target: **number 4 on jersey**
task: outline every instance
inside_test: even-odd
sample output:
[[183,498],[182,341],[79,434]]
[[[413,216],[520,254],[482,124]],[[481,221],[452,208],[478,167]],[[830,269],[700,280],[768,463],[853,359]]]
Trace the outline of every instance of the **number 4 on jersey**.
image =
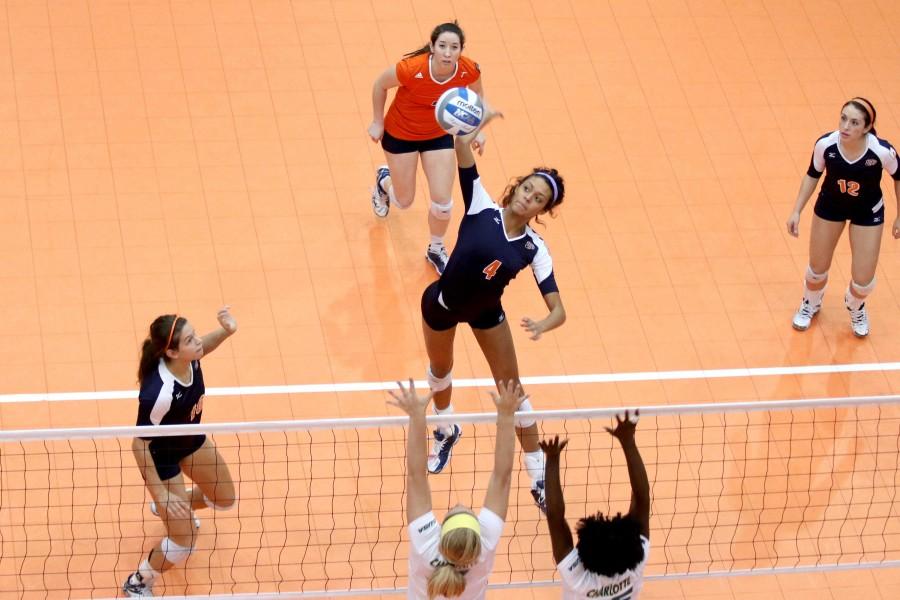
[[501,261],[495,259],[482,270],[484,274],[486,279],[489,280],[493,278],[496,274],[502,263]]

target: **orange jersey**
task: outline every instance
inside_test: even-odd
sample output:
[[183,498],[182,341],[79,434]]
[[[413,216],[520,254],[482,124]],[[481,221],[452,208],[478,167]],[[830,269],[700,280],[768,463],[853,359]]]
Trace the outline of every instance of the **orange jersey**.
[[479,80],[480,70],[477,63],[466,57],[460,56],[455,73],[447,81],[437,82],[431,75],[430,54],[426,53],[402,60],[396,64],[396,76],[400,83],[397,93],[385,117],[385,130],[392,136],[399,139],[413,141],[433,139],[447,134],[437,123],[434,113],[436,103],[442,93],[449,89],[457,87],[466,87]]

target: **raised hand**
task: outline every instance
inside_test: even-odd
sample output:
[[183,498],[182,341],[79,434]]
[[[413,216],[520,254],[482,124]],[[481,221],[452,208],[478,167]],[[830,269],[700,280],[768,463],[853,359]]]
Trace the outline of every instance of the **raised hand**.
[[498,384],[499,393],[492,391],[490,392],[492,400],[497,408],[498,414],[510,415],[515,413],[521,404],[527,397],[522,390],[521,385],[514,380],[506,382],[500,381]]
[[559,436],[557,435],[552,438],[548,438],[539,442],[539,446],[543,451],[547,460],[559,457],[562,451],[568,443],[567,439],[560,441]]
[[230,306],[225,304],[217,313],[217,319],[219,323],[227,333],[232,334],[237,331],[237,323],[234,317],[230,313]]
[[390,405],[399,408],[411,417],[417,415],[424,415],[425,409],[435,394],[431,390],[426,396],[419,396],[416,392],[415,386],[412,378],[410,378],[408,388],[398,381],[399,391],[392,390],[387,393],[394,399],[386,401]]
[[606,431],[618,439],[622,443],[634,439],[634,435],[637,424],[639,420],[639,410],[635,409],[633,415],[629,415],[629,411],[627,409],[624,414],[624,419],[617,414],[615,416],[617,423],[615,429],[605,427]]

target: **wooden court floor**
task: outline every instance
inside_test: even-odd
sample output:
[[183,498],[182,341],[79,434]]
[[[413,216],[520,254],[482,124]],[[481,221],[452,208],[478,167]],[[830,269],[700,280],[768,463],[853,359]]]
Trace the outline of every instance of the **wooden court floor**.
[[[857,94],[873,100],[879,135],[900,144],[900,92],[895,31],[900,5],[891,0],[565,0],[550,3],[520,0],[331,0],[0,0],[0,428],[5,429],[134,424],[137,403],[123,399],[17,403],[9,394],[134,389],[138,347],[155,315],[183,313],[202,331],[214,326],[216,308],[230,303],[241,331],[203,364],[208,387],[388,381],[423,376],[427,363],[420,331],[419,297],[435,274],[425,261],[427,197],[422,175],[414,207],[379,221],[372,213],[368,195],[383,152],[364,134],[371,117],[371,84],[379,72],[424,42],[434,24],[457,18],[467,34],[466,53],[481,64],[487,96],[507,117],[491,125],[479,168],[488,191],[497,196],[509,179],[539,164],[557,167],[566,179],[567,195],[558,217],[537,228],[550,247],[569,321],[537,343],[513,331],[523,376],[645,372],[642,382],[535,386],[532,400],[540,409],[894,394],[900,389],[900,337],[900,246],[886,233],[870,308],[871,335],[854,339],[842,301],[851,255],[845,238],[838,249],[823,310],[809,332],[790,329],[806,264],[810,206],[804,212],[800,239],[788,237],[784,226],[817,137],[836,128],[842,102]],[[887,570],[650,583],[642,598],[768,600],[854,596],[893,598],[900,572]],[[206,403],[205,422],[389,415],[382,393],[237,394]],[[747,376],[673,381],[654,379],[652,372],[795,366],[885,363],[870,372]],[[512,324],[546,310],[531,277],[524,272],[507,290],[503,301]],[[459,330],[454,378],[485,377],[489,372],[470,332]],[[453,399],[459,413],[489,409],[484,390],[460,389]],[[536,589],[488,596],[558,598],[558,590]],[[888,179],[884,187],[891,220],[896,206]],[[461,211],[456,209],[448,241],[451,248]]]

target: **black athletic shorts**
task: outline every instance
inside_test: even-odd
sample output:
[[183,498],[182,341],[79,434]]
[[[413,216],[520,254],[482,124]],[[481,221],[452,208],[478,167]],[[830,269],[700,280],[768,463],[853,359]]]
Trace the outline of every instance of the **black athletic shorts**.
[[876,226],[884,224],[885,211],[883,198],[874,206],[846,200],[833,198],[820,194],[814,207],[814,213],[822,219],[829,221],[843,222],[849,220],[853,225],[864,226]]
[[158,474],[161,480],[165,481],[174,477],[181,472],[180,462],[198,450],[206,442],[206,435],[159,437],[151,439],[149,446],[149,450]]
[[461,322],[467,323],[474,329],[490,329],[502,323],[505,319],[505,313],[501,304],[473,315],[467,315],[462,312],[449,309],[443,303],[437,281],[427,287],[423,293],[421,303],[422,317],[426,324],[435,331],[443,331],[451,329]]
[[405,140],[397,138],[384,131],[381,144],[385,151],[394,154],[400,154],[417,152],[419,153],[437,150],[448,149],[454,149],[454,139],[449,133],[439,137],[426,140]]

